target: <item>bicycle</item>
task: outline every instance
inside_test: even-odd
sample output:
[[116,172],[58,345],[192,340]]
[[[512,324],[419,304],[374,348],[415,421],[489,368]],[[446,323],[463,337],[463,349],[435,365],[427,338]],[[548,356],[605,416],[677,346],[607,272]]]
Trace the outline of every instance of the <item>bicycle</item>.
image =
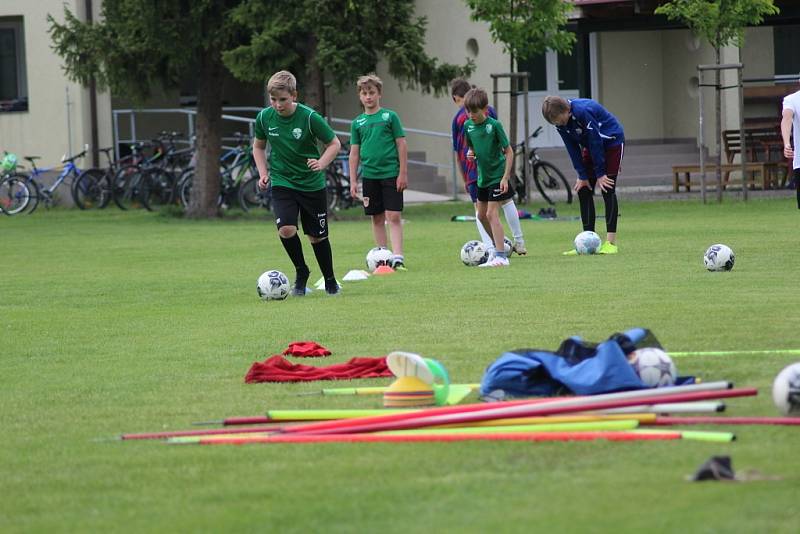
[[[120,167],[115,175],[113,185],[113,200],[118,207],[123,210],[142,207],[151,212],[154,206],[161,206],[170,204],[174,200],[176,179],[173,174],[157,163],[164,154],[163,145],[157,142],[138,142],[131,145],[132,155],[134,163]],[[144,156],[144,148],[156,148],[152,156]]]
[[[572,189],[563,173],[553,164],[542,159],[537,152],[538,147],[531,147],[529,151],[528,161],[523,162],[522,177],[518,176],[515,170],[512,176],[512,183],[520,204],[528,203],[530,199],[530,188],[528,182],[530,178],[545,201],[551,206],[555,206],[555,195],[563,189],[566,194],[566,203],[571,205],[573,198],[573,193]],[[540,125],[525,141],[515,146],[515,155],[522,155],[524,143],[538,136],[543,129]]]
[[326,190],[328,213],[349,208],[355,206],[357,203],[351,194],[350,189],[349,162],[349,148],[343,146],[339,153],[326,170]]
[[[85,144],[83,152],[69,158],[65,155],[62,159],[62,165],[48,168],[40,168],[36,166],[36,160],[41,158],[37,156],[27,156],[23,157],[30,162],[32,169],[29,173],[15,173],[5,178],[0,186],[0,192],[6,200],[9,193],[14,194],[13,209],[2,209],[6,214],[11,215],[26,212],[33,213],[41,201],[48,208],[55,204],[56,199],[55,192],[58,187],[69,180],[71,186],[85,174],[93,175],[98,181],[102,176],[102,171],[98,169],[89,169],[82,171],[74,162],[85,156],[89,146]],[[45,187],[38,178],[41,175],[60,168],[61,172],[50,187]],[[75,187],[70,187],[75,201]]]
[[23,210],[28,203],[30,194],[29,190],[25,184],[26,177],[17,173],[18,164],[16,154],[6,152],[3,159],[0,163],[0,213],[7,215],[13,215]]

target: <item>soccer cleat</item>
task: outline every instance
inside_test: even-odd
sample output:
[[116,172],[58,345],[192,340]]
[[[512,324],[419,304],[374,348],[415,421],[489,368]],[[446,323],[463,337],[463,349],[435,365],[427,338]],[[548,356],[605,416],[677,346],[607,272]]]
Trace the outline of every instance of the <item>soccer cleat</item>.
[[509,260],[506,258],[498,256],[494,256],[484,263],[479,265],[479,267],[502,267],[509,266],[510,264]]
[[571,249],[562,253],[562,255],[569,256],[573,255],[577,255],[577,251],[575,249]]
[[397,271],[408,271],[404,264],[404,260],[403,256],[395,255],[390,259],[390,267]]
[[299,269],[296,272],[296,276],[293,287],[291,292],[293,296],[304,296],[310,292],[306,286],[310,273],[309,268]]
[[527,254],[527,251],[524,240],[520,239],[519,240],[515,240],[514,245],[513,243],[512,249],[515,253],[521,256]]
[[599,254],[614,254],[618,253],[618,246],[607,241],[602,244],[600,248],[597,252]]
[[406,271],[408,270],[402,261],[396,261],[394,265],[394,269],[397,271]]

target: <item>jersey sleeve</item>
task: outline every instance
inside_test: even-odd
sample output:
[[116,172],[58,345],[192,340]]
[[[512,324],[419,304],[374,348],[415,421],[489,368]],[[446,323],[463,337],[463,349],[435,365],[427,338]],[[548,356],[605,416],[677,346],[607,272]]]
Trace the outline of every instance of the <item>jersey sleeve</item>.
[[263,140],[267,140],[267,135],[263,123],[265,116],[266,108],[265,110],[260,111],[256,117],[254,125],[254,135],[256,139]]
[[497,119],[497,114],[495,109],[491,106],[489,106],[488,109],[488,114],[491,118],[496,119]]
[[354,119],[351,124],[350,133],[350,145],[360,145],[361,143],[360,134],[357,125],[356,119]]
[[510,145],[509,141],[506,133],[502,124],[498,120],[495,124],[496,137],[498,141],[499,146],[504,149]]
[[586,110],[584,119],[588,145],[587,148],[590,152],[594,169],[594,174],[597,179],[606,174],[605,149],[605,145],[601,136],[599,124],[594,115],[590,110]]
[[391,115],[391,124],[392,134],[395,139],[405,137],[405,133],[401,122],[398,115],[394,111]]
[[556,128],[563,141],[572,162],[573,166],[581,180],[587,180],[588,176],[585,168],[583,164],[581,148],[578,143],[567,134],[560,128]]
[[316,138],[327,144],[331,142],[335,136],[333,129],[328,124],[320,114],[313,112],[309,118],[310,130]]

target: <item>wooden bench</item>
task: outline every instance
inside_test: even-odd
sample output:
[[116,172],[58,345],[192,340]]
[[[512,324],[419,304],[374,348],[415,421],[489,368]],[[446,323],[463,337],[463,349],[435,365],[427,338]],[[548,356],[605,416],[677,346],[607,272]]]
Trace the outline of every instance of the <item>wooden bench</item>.
[[[785,184],[788,178],[790,171],[787,159],[783,157],[783,143],[779,124],[773,120],[774,124],[768,126],[752,124],[744,128],[747,155],[746,162],[762,162],[771,163],[784,169],[783,176],[780,182],[781,186]],[[726,159],[728,164],[734,164],[734,160],[738,155],[741,159],[741,132],[737,129],[723,131],[723,142]],[[730,171],[724,171],[723,188],[729,184]],[[777,177],[773,182],[777,185],[779,181]]]
[[[754,186],[759,182],[755,179],[760,177],[761,185],[764,189],[768,189],[773,181],[773,174],[777,172],[778,164],[773,162],[746,162],[744,171],[752,177],[747,182],[750,187]],[[693,182],[691,179],[691,174],[701,172],[700,165],[672,165],[673,179],[673,192],[679,192],[682,186],[686,188],[686,191],[691,191],[692,185],[700,185],[699,179]],[[711,163],[705,166],[706,174],[706,185],[716,188],[716,164]],[[741,164],[737,163],[725,163],[720,167],[723,175],[741,170]],[[726,183],[723,179],[723,189]]]

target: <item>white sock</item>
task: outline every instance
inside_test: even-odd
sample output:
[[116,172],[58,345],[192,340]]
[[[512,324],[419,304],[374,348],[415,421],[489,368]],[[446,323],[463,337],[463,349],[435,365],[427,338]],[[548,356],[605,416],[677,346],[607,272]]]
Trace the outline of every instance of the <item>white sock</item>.
[[513,237],[515,241],[519,241],[523,240],[523,234],[518,213],[517,208],[513,200],[502,205],[506,220],[512,232]]
[[488,246],[492,246],[493,242],[492,238],[488,234],[485,229],[481,221],[477,217],[477,211],[476,214],[476,221],[481,240],[484,244]]

